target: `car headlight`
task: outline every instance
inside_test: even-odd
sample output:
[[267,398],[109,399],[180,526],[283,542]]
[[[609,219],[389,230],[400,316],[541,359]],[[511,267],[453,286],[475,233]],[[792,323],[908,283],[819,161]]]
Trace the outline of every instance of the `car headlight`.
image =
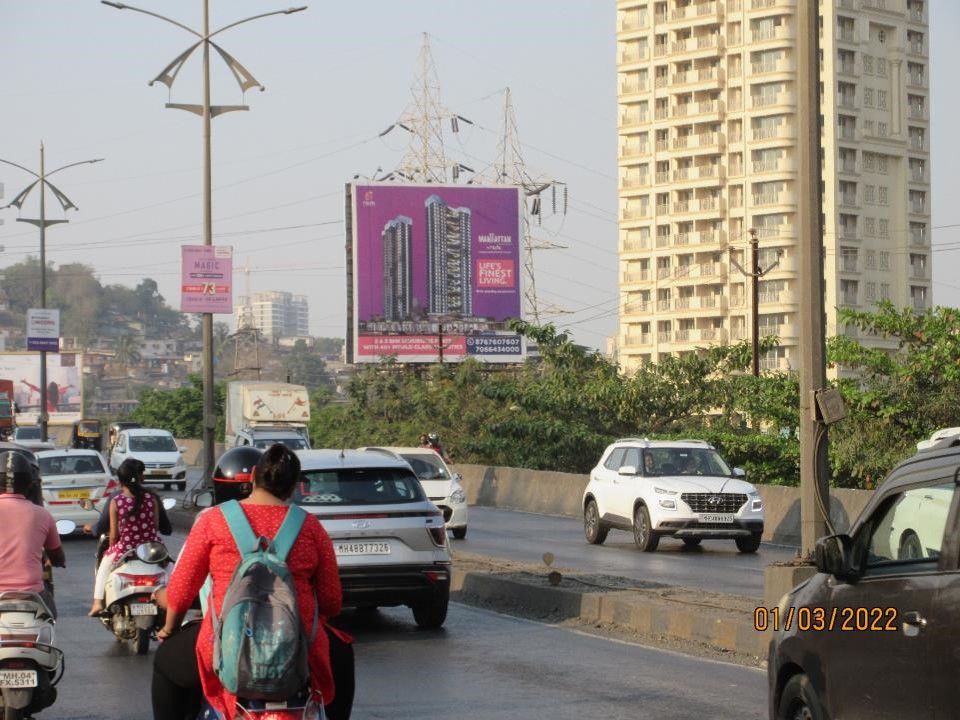
[[660,498],[659,503],[660,507],[665,509],[674,510],[676,509],[676,500],[672,498]]
[[667,489],[655,486],[654,489],[657,494],[677,495],[677,491]]
[[466,496],[464,490],[458,486],[450,495],[450,500],[455,504],[462,504],[466,502]]
[[763,508],[763,504],[758,492],[754,491],[749,494],[751,501],[751,507],[752,511],[761,511]]

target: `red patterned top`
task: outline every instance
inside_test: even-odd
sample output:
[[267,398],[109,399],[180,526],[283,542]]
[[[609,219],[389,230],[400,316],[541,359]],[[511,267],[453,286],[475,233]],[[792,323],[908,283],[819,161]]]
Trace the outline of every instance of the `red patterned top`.
[[106,551],[114,560],[143,543],[161,541],[157,529],[157,516],[156,497],[150,492],[144,491],[140,507],[131,518],[130,514],[136,501],[135,497],[121,492],[113,500],[117,510],[118,532],[118,541]]
[[[201,513],[186,540],[169,583],[167,598],[169,611],[185,614],[199,592],[209,573],[213,578],[213,604],[219,615],[226,590],[241,558],[222,512],[214,508]],[[308,513],[301,530],[286,560],[294,579],[299,611],[308,636],[312,631],[315,596],[321,623],[341,610],[342,596],[336,557],[332,541],[317,519]],[[234,718],[235,697],[223,688],[213,670],[213,634],[210,612],[204,616],[197,643],[197,657],[204,693],[209,703],[226,718]],[[326,633],[319,627],[310,654],[311,688],[321,694],[325,705],[335,696],[329,656],[329,645]],[[240,502],[255,536],[274,538],[287,512],[287,506],[264,505]]]

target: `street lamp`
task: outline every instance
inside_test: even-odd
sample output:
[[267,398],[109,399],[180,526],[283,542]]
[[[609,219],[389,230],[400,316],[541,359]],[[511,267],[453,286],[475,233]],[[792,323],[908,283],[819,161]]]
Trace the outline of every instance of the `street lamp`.
[[[182,67],[195,50],[202,45],[203,77],[202,104],[166,103],[165,108],[186,110],[202,117],[203,153],[203,244],[209,246],[213,245],[212,230],[211,163],[211,118],[226,112],[248,110],[247,105],[210,105],[210,47],[213,47],[226,64],[243,92],[254,87],[265,89],[237,60],[212,40],[214,36],[229,29],[253,20],[279,14],[290,14],[304,10],[306,6],[296,7],[259,14],[229,24],[213,32],[209,31],[209,0],[203,0],[203,29],[199,32],[160,14],[111,0],[101,0],[102,4],[121,10],[130,10],[148,15],[172,24],[200,38],[175,58],[149,84],[159,81],[171,89]],[[214,468],[214,448],[216,421],[213,370],[213,313],[202,313],[203,435],[203,481],[208,483]]]
[[[45,230],[47,226],[69,222],[66,218],[47,220],[45,212],[45,193],[48,186],[64,212],[70,209],[76,210],[77,206],[60,190],[46,179],[61,170],[79,165],[99,162],[103,159],[86,160],[68,164],[49,172],[45,172],[45,151],[41,141],[40,150],[40,166],[39,174],[11,161],[0,159],[0,162],[16,167],[38,178],[20,192],[12,201],[0,209],[4,209],[13,206],[20,210],[33,189],[39,185],[40,189],[39,205],[40,217],[35,219],[18,217],[16,221],[25,222],[40,228],[40,309],[46,308],[46,277]],[[41,440],[48,440],[47,379],[46,350],[40,350],[40,402],[39,423],[41,431]]]

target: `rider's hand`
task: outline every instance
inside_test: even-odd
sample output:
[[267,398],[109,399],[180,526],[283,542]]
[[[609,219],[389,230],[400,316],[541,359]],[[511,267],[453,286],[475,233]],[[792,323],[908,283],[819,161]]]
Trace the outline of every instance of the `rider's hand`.
[[172,631],[168,631],[165,627],[157,631],[156,636],[159,641],[162,641],[167,639],[173,634]]
[[83,533],[87,535],[92,535],[93,533],[93,529],[91,524],[88,523],[83,526]]
[[166,587],[160,587],[154,592],[152,596],[158,607],[165,609],[167,608],[167,592]]

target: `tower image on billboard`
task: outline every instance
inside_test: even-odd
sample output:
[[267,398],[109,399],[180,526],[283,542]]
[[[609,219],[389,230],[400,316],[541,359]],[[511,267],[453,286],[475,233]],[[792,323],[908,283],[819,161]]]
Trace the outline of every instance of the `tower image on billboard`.
[[428,279],[429,313],[434,314],[470,316],[473,308],[472,291],[471,210],[465,207],[451,208],[438,195],[432,195],[425,201],[428,256]]
[[412,309],[412,278],[413,272],[412,249],[412,218],[400,215],[386,224],[382,233],[383,253],[384,315],[385,321],[397,321],[410,319]]

